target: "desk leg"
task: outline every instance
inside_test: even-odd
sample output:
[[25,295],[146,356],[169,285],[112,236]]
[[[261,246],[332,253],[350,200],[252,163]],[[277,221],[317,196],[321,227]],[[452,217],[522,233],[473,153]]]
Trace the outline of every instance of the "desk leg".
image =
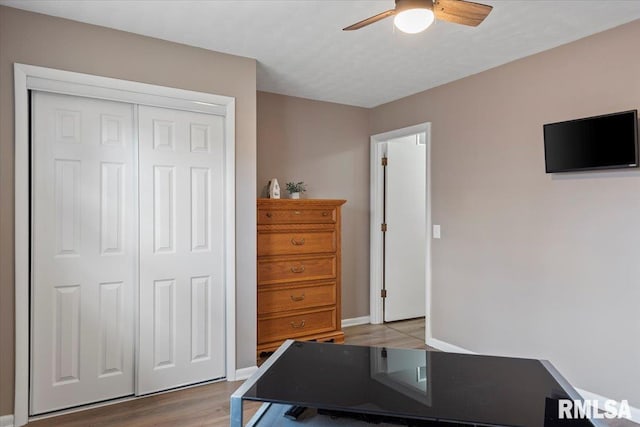
[[[242,398],[247,392],[260,378],[281,356],[294,341],[292,340],[286,340],[266,362],[248,379],[230,396],[230,427],[243,427],[243,403]],[[264,410],[270,405],[263,405]],[[263,412],[261,409],[260,414]]]
[[243,402],[241,397],[237,396],[231,396],[230,403],[230,427],[243,427]]

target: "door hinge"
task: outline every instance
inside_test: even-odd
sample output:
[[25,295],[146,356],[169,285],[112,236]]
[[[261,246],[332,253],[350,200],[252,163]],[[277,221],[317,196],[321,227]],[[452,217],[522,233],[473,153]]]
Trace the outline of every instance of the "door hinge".
[[386,232],[387,230],[387,225],[388,224],[385,223],[381,224],[381,230],[382,232]]
[[387,296],[387,291],[386,289],[382,289],[381,292],[381,298],[386,298]]
[[381,165],[383,166],[387,166],[388,164],[388,159],[386,156],[381,158]]

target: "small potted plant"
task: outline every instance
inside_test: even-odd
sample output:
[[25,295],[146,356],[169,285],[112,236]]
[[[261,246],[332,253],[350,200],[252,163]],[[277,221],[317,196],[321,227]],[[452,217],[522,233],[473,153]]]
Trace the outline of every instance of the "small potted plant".
[[292,182],[287,182],[286,185],[287,190],[290,194],[290,198],[293,199],[299,199],[300,197],[300,193],[302,193],[306,191],[306,184],[302,181],[296,183]]

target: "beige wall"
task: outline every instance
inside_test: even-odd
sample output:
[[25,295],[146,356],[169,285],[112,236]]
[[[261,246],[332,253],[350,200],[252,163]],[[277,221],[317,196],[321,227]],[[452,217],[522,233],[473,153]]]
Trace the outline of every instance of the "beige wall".
[[0,415],[13,413],[14,331],[14,301],[13,162],[14,148],[13,129],[13,63],[17,62],[192,90],[236,97],[237,261],[237,325],[238,331],[237,360],[238,368],[255,365],[255,279],[256,113],[256,60],[228,55],[99,27],[0,6]]
[[[327,198],[346,199],[347,203],[343,206],[342,265],[342,319],[369,315],[369,217],[369,146],[368,113],[367,109],[262,92],[258,92],[257,100],[258,122],[258,163],[257,180],[258,190],[262,189],[271,178],[277,178],[282,188],[287,181],[303,181],[308,184],[307,198]],[[283,190],[284,198],[289,194]]]
[[433,223],[442,225],[442,240],[433,240],[432,329],[435,338],[475,351],[550,359],[575,385],[602,395],[629,400],[632,405],[640,406],[640,219],[640,171],[634,170],[545,175],[542,127],[544,123],[640,108],[640,20],[629,24],[373,109],[370,118],[372,134],[427,121],[432,122],[432,153]]

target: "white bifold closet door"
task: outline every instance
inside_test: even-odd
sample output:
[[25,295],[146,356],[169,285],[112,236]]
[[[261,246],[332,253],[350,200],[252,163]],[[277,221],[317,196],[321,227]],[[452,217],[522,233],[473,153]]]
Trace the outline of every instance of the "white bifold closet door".
[[133,106],[129,104],[34,92],[32,100],[32,189],[31,396],[30,403],[31,415],[134,393],[134,299],[137,282],[135,264],[137,258],[136,233],[137,216],[135,210],[136,191],[133,143]]
[[160,108],[139,106],[140,184],[140,331],[138,392],[142,394],[187,384],[219,378],[225,376],[224,281],[224,250],[223,195],[224,117]]
[[32,231],[31,358],[30,411],[32,415],[133,394],[144,394],[225,376],[224,214],[224,117],[212,115],[71,96],[34,92],[32,103]]

